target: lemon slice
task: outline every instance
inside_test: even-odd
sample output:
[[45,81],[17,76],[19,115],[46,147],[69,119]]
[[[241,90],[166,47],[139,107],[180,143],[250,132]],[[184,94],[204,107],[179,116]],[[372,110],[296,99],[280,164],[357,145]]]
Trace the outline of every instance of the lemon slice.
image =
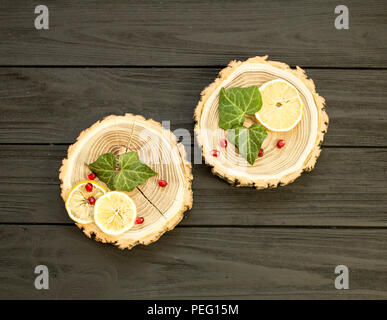
[[271,131],[278,132],[288,131],[294,128],[302,118],[302,114],[303,104],[301,98],[297,89],[287,81],[280,79],[276,79],[265,83],[259,88],[262,96],[262,108],[255,115],[257,120],[267,129]]
[[105,234],[116,235],[121,234],[133,227],[136,219],[136,207],[132,199],[126,193],[115,191],[107,193],[99,198],[95,205],[95,209],[94,218],[97,225]]
[[[84,224],[86,224],[94,221],[94,205],[90,204],[89,198],[93,197],[95,201],[108,191],[103,187],[95,182],[90,180],[91,181],[82,181],[76,184],[70,191],[65,202],[65,206],[67,211],[70,218],[75,221]],[[92,185],[91,192],[86,191],[86,185],[90,183]]]

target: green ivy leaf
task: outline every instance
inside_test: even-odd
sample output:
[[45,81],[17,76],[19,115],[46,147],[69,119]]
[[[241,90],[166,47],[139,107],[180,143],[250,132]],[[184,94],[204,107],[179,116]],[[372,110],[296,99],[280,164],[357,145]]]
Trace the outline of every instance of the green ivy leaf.
[[252,115],[259,111],[262,106],[262,98],[258,86],[250,86],[252,87],[242,88],[237,87],[228,89],[221,88],[220,92],[219,101],[219,126],[225,130],[237,127],[238,126],[242,126],[245,120],[245,114]]
[[113,153],[107,153],[105,154],[100,155],[96,161],[88,165],[89,169],[97,175],[99,179],[105,183],[108,187],[109,189],[114,190],[115,190],[114,186],[114,182],[116,166],[116,159]]
[[118,171],[116,169],[116,157],[111,153],[107,153],[102,155],[94,162],[88,165],[91,171],[95,173],[101,181],[105,182],[110,190],[132,191],[135,187],[144,183],[151,177],[158,174],[156,172],[140,161],[136,152],[128,152],[119,156],[118,162],[119,166]]
[[234,145],[238,147],[239,154],[240,154],[252,165],[253,165],[258,155],[260,149],[263,142],[266,138],[268,134],[265,128],[260,124],[254,124],[249,128],[242,126],[228,130],[228,138]]
[[126,191],[132,191],[135,187],[144,183],[151,177],[158,174],[155,172],[146,165],[140,161],[136,152],[128,152],[120,155],[119,160],[119,164],[120,170],[116,176],[114,184],[116,189]]

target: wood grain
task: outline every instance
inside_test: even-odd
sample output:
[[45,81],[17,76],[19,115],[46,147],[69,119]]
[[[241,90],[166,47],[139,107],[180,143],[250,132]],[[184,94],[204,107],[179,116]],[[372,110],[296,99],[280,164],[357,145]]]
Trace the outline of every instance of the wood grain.
[[225,65],[232,59],[243,60],[252,56],[269,54],[273,60],[280,60],[293,66],[366,67],[387,67],[386,49],[387,7],[384,0],[352,1],[348,4],[350,15],[349,30],[336,30],[334,26],[336,1],[299,0],[290,2],[285,0],[275,1],[237,1],[227,0],[210,1],[200,0],[192,2],[184,1],[133,1],[118,2],[99,0],[72,2],[53,0],[45,2],[50,11],[50,30],[35,30],[34,25],[36,1],[2,0],[0,14],[0,65],[145,65],[149,66],[162,65],[174,66],[181,65]]
[[[84,180],[90,172],[87,165],[97,160],[101,154],[111,153],[117,158],[127,152],[136,152],[140,161],[150,167],[156,174],[141,185],[126,193],[135,202],[137,216],[144,219],[143,223],[135,225],[124,233],[113,235],[103,232],[93,219],[86,224],[80,223],[75,223],[88,237],[92,237],[97,241],[112,243],[121,249],[130,249],[138,244],[148,244],[158,240],[162,234],[174,228],[184,218],[184,212],[192,207],[192,190],[191,183],[192,179],[191,166],[187,161],[183,146],[177,143],[175,136],[168,130],[163,129],[160,123],[150,119],[146,119],[139,115],[127,114],[123,116],[109,116],[87,128],[79,136],[76,143],[72,144],[68,149],[67,158],[62,161],[59,176],[61,183],[61,195],[63,200],[67,201],[68,194],[77,183]],[[169,185],[162,189],[158,184],[158,179],[165,179]],[[98,180],[108,191],[110,186]],[[136,175],[132,174],[129,178]]]
[[[275,189],[261,191],[247,188],[236,188],[211,174],[209,167],[202,165],[193,165],[193,179],[194,202],[193,207],[181,224],[188,226],[215,225],[244,225],[333,226],[387,226],[386,208],[387,204],[387,172],[387,149],[324,148],[313,172],[304,174],[293,184]],[[66,154],[67,146],[0,146],[0,213],[0,223],[72,223],[65,211],[59,188],[58,171],[62,160]]]
[[[352,1],[348,5],[350,13],[350,30],[336,30],[334,25],[336,1],[295,0],[189,1],[124,1],[88,0],[76,2],[49,0],[45,2],[50,11],[50,30],[34,30],[34,1],[1,0],[0,8],[0,238],[0,299],[88,299],[92,298],[125,299],[170,299],[197,298],[272,299],[277,298],[306,299],[387,299],[386,267],[387,187],[387,76],[387,6],[384,0]],[[169,120],[177,135],[193,135],[193,112],[202,91],[228,62],[265,54],[293,66],[300,65],[315,82],[318,92],[326,99],[330,125],[321,156],[313,173],[304,174],[293,184],[279,189],[259,191],[246,188],[236,188],[213,176],[206,165],[193,165],[194,205],[180,226],[151,246],[139,246],[130,252],[122,252],[111,246],[86,239],[67,216],[60,194],[58,171],[67,149],[83,129],[110,114],[136,113],[158,121]],[[334,288],[334,267],[340,264],[348,265],[350,272],[350,290],[339,291]],[[50,271],[50,290],[37,290],[33,287],[35,266],[46,264]],[[188,155],[201,159],[199,150]],[[184,140],[190,151],[193,140]]]
[[[75,226],[0,226],[0,237],[7,240],[0,243],[0,299],[24,298],[29,299],[182,299],[193,298],[202,299],[221,298],[244,299],[303,299],[358,299],[362,298],[387,299],[387,284],[385,250],[387,239],[386,230],[355,230],[270,228],[266,229],[242,228],[178,228],[168,233],[156,243],[146,247],[140,246],[130,251],[120,251],[111,246],[86,239]],[[40,264],[46,265],[50,273],[50,290],[35,290],[34,285],[34,268]],[[349,267],[349,290],[336,290],[334,286],[334,269],[339,263]]]
[[[312,171],[320,154],[324,136],[328,129],[329,119],[325,109],[325,99],[316,92],[314,83],[301,68],[291,69],[287,64],[271,61],[259,56],[243,61],[235,61],[219,72],[218,78],[202,91],[200,99],[194,113],[196,137],[206,163],[212,167],[212,173],[224,179],[233,185],[253,187],[259,189],[273,188],[291,183],[305,171]],[[302,120],[295,128],[287,132],[267,132],[267,136],[260,148],[264,150],[264,156],[257,161],[257,153],[253,162],[249,164],[241,154],[241,148],[237,151],[230,146],[226,148],[219,147],[220,141],[225,138],[230,139],[230,134],[220,128],[220,114],[219,110],[221,89],[225,88],[258,86],[262,87],[266,83],[281,79],[292,85],[302,104]],[[252,119],[244,118],[244,126],[248,127],[257,122],[253,115]],[[285,146],[279,153],[276,143],[281,139],[287,142]],[[265,94],[260,88],[263,104],[261,109],[265,109]],[[218,157],[213,157],[212,153],[214,149],[219,151]]]
[[[72,143],[81,131],[100,119],[111,114],[121,115],[130,112],[160,121],[170,121],[172,130],[181,129],[175,133],[180,135],[189,130],[193,138],[193,111],[199,99],[200,92],[216,78],[219,69],[154,68],[150,69],[114,69],[104,68],[100,69],[44,68],[2,68],[0,72],[0,106],[2,113],[0,119],[0,143]],[[387,106],[387,70],[340,70],[306,69],[307,74],[315,81],[317,92],[326,99],[326,109],[330,118],[329,132],[325,137],[324,146],[387,146]]]

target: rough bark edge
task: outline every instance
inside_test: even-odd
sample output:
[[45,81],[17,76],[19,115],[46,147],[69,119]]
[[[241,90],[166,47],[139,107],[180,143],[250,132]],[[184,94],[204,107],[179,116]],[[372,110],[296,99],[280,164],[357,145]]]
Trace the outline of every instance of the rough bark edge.
[[68,171],[69,159],[77,148],[80,141],[104,122],[124,117],[132,118],[134,121],[139,120],[139,121],[151,123],[159,128],[162,133],[168,136],[171,144],[177,148],[181,159],[181,166],[185,180],[184,200],[180,209],[175,215],[173,219],[169,220],[164,229],[147,235],[147,237],[139,239],[135,241],[122,241],[124,242],[108,239],[110,236],[101,237],[92,230],[88,230],[87,226],[79,223],[75,223],[83,232],[87,237],[103,243],[109,243],[113,244],[122,250],[125,249],[130,249],[139,244],[148,245],[156,241],[166,232],[174,229],[184,217],[184,212],[192,208],[193,202],[192,179],[193,181],[192,168],[191,164],[187,159],[186,151],[183,145],[177,142],[175,135],[170,130],[164,129],[160,123],[152,119],[147,119],[142,116],[128,113],[123,116],[112,115],[108,116],[103,119],[96,122],[88,128],[82,131],[77,138],[75,143],[68,147],[67,158],[62,159],[62,165],[59,170],[59,176],[61,192],[61,196],[64,202],[65,200],[65,191],[63,187],[64,178]]
[[[325,99],[316,92],[313,80],[308,78],[304,70],[298,66],[293,70],[286,64],[281,62],[268,60],[268,55],[260,57],[259,56],[251,58],[245,61],[238,61],[234,60],[229,63],[227,67],[221,70],[217,78],[201,92],[201,97],[195,109],[194,114],[195,127],[194,129],[198,143],[202,149],[202,156],[208,165],[212,167],[212,173],[236,186],[245,186],[254,187],[258,189],[273,188],[291,183],[301,175],[305,171],[312,171],[321,152],[321,146],[324,140],[324,136],[327,131],[329,123],[329,119],[325,109]],[[289,71],[303,82],[312,94],[318,110],[319,120],[316,141],[314,147],[309,154],[301,169],[295,171],[280,178],[267,180],[254,180],[241,177],[237,177],[229,174],[218,167],[213,159],[205,158],[209,153],[203,150],[203,143],[199,125],[201,116],[206,102],[214,91],[239,67],[245,63],[258,63],[271,65],[277,68]]]

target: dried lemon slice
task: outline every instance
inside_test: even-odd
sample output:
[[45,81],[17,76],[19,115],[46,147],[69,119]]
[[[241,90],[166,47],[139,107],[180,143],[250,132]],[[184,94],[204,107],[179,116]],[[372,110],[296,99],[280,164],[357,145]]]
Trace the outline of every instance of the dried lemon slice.
[[288,131],[294,128],[298,124],[302,117],[303,104],[301,98],[297,89],[287,81],[280,79],[276,79],[265,83],[259,88],[262,96],[262,108],[255,115],[259,122],[270,131],[279,132]]
[[126,193],[115,191],[107,193],[99,198],[95,205],[94,219],[97,225],[104,233],[112,235],[118,235],[132,228],[135,223],[137,211],[136,212],[136,207],[132,199]]
[[102,186],[93,181],[89,181],[82,181],[76,184],[70,191],[66,199],[65,204],[66,209],[70,218],[75,221],[84,224],[90,223],[94,221],[94,207],[93,203],[108,191]]

